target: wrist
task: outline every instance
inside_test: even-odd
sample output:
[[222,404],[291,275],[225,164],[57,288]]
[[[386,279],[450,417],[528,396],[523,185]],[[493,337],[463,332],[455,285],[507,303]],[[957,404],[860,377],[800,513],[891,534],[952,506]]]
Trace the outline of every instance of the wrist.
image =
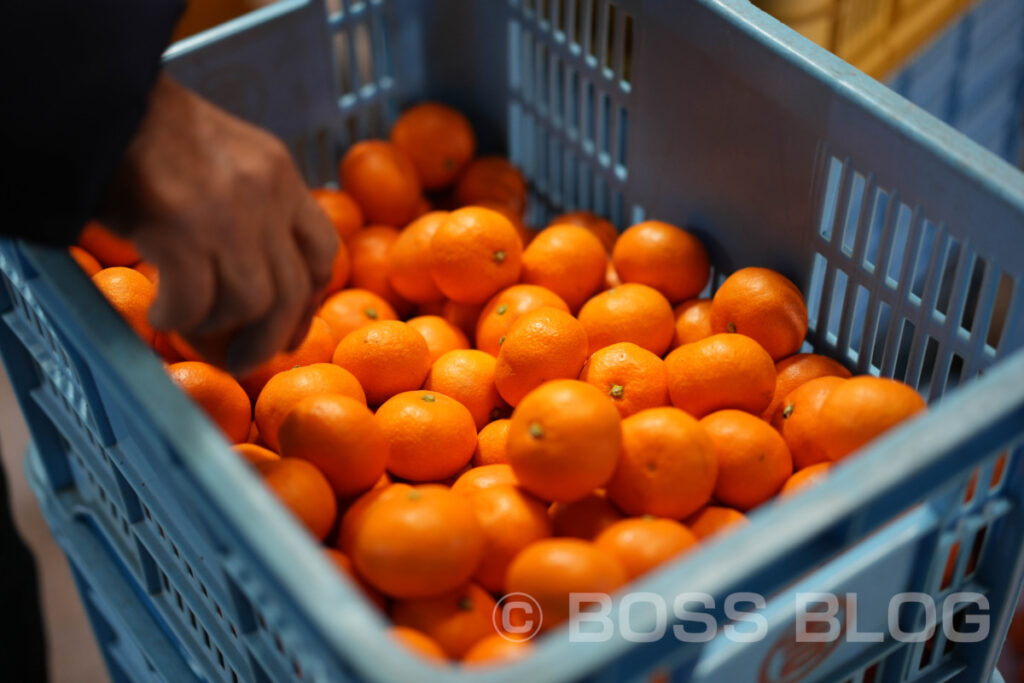
[[96,218],[121,237],[132,237],[141,223],[145,203],[150,199],[147,195],[145,175],[147,167],[154,163],[158,164],[166,143],[182,130],[192,94],[166,74],[160,73],[149,94],[146,111],[135,133],[124,152],[99,208]]

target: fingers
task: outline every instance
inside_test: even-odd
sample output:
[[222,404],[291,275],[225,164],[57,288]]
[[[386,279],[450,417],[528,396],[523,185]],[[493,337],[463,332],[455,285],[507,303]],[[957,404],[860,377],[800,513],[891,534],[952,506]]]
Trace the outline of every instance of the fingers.
[[[323,291],[332,277],[334,259],[339,241],[335,229],[306,192],[300,182],[296,184],[301,188],[294,227],[270,226],[267,243],[277,245],[264,251],[261,259],[244,259],[241,254],[229,254],[222,258],[220,274],[221,292],[212,315],[202,325],[203,334],[242,328],[239,336],[265,334],[268,329],[271,338],[259,342],[255,340],[239,341],[239,348],[255,350],[245,352],[268,357],[281,348],[279,340],[283,340],[285,351],[294,351],[305,339]],[[232,351],[230,362],[239,362]]]
[[[314,204],[312,210],[305,206],[305,191],[295,222],[267,222],[263,228],[239,239],[237,234],[222,244],[231,247],[215,250],[212,260],[215,269],[212,276],[212,301],[205,299],[205,315],[200,318],[198,310],[188,319],[190,327],[177,328],[193,339],[216,339],[228,334],[234,337],[225,356],[223,346],[218,359],[235,371],[250,369],[283,348],[292,351],[304,340],[319,303],[320,295],[330,280],[338,241],[335,230]],[[241,229],[239,224],[230,227],[235,232]]]
[[312,320],[318,307],[316,303],[311,302],[302,312],[299,322],[287,344],[286,351],[291,352],[297,349],[305,339],[309,332]]
[[269,238],[268,249],[275,290],[274,303],[265,317],[237,331],[228,348],[227,366],[230,371],[240,375],[250,371],[287,345],[293,337],[312,295],[312,284],[307,264],[295,242],[286,235]]
[[309,194],[303,191],[304,199],[298,213],[295,229],[297,243],[306,260],[309,270],[313,293],[307,305],[300,322],[288,346],[289,350],[293,350],[300,345],[308,333],[312,319],[322,302],[324,292],[333,277],[334,261],[337,251],[341,247],[339,238],[335,229]]
[[185,257],[167,254],[157,264],[160,274],[157,296],[148,314],[150,322],[157,330],[176,330],[180,332],[190,332],[205,319],[214,305],[217,295],[216,280],[212,261],[205,257]]
[[192,335],[183,338],[191,347],[193,351],[197,353],[199,358],[209,363],[221,368],[226,367],[226,359],[228,344],[230,340],[229,336],[225,334],[206,336],[199,337]]
[[197,335],[210,335],[234,330],[257,321],[266,315],[273,307],[276,289],[268,255],[262,249],[244,249],[217,254],[217,298],[209,314],[192,332]]
[[333,225],[311,198],[283,144],[271,136],[197,100],[193,115],[148,144],[160,148],[160,154],[139,155],[136,173],[141,183],[132,220],[139,228],[132,233],[142,253],[158,267],[161,276],[158,295],[149,315],[154,328],[177,331],[201,352],[209,352],[235,373],[246,372],[285,347],[293,348],[303,341],[321,294],[331,279],[339,239]]
[[331,280],[335,256],[339,246],[339,239],[336,231],[330,221],[308,193],[303,191],[297,212],[294,230],[295,238],[308,266],[314,291],[319,292],[325,289]]
[[340,240],[335,229],[303,186],[295,219],[293,232],[297,246],[304,260],[311,286],[311,293],[286,348],[290,353],[301,345],[308,333],[312,319],[321,302],[323,293],[333,276],[334,261]]

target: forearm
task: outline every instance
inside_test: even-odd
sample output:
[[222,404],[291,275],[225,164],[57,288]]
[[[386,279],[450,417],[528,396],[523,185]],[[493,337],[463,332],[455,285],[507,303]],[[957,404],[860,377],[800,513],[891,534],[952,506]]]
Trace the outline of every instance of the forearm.
[[161,56],[184,4],[183,0],[62,0],[18,0],[6,4],[0,28],[0,50],[5,68],[5,91],[0,112],[0,135],[14,182],[3,185],[2,196],[6,220],[0,222],[0,233],[53,244],[71,243],[86,220],[96,213],[124,153],[146,111],[147,97],[159,73]]

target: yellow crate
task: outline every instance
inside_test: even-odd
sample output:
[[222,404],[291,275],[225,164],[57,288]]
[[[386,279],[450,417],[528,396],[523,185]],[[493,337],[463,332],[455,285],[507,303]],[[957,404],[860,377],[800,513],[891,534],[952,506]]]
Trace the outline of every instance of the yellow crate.
[[754,4],[773,15],[799,32],[876,78],[882,78],[901,64],[908,56],[934,36],[975,0],[755,0]]
[[754,4],[777,18],[813,41],[830,50],[834,50],[835,36],[837,0],[755,0]]
[[833,51],[842,58],[855,64],[860,57],[878,50],[880,46],[885,44],[887,33],[891,30],[895,16],[895,0],[840,0],[836,5],[837,16]]

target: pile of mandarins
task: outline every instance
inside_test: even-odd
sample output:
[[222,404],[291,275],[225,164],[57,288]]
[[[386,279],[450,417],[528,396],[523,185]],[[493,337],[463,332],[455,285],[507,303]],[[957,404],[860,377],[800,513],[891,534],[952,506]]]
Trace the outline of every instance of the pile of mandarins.
[[856,377],[833,359],[801,352],[809,317],[801,292],[789,279],[772,270],[749,266],[730,275],[711,298],[698,298],[708,284],[711,266],[704,245],[687,230],[652,219],[618,234],[612,224],[586,211],[562,215],[539,233],[522,224],[528,186],[516,168],[500,157],[474,158],[475,136],[464,116],[450,108],[427,102],[405,111],[386,140],[363,141],[350,149],[339,166],[342,190],[316,189],[314,195],[343,238],[330,291],[302,344],[237,381],[145,322],[158,275],[124,242],[92,224],[72,252],[117,310],[166,361],[170,377],[198,403],[330,556],[395,623],[394,636],[425,656],[482,663],[524,656],[530,643],[494,633],[494,597],[510,592],[528,593],[541,605],[545,630],[567,619],[569,592],[609,592],[700,544],[702,539],[746,520],[744,513],[825,477],[833,464],[926,406],[914,389],[888,378]]

